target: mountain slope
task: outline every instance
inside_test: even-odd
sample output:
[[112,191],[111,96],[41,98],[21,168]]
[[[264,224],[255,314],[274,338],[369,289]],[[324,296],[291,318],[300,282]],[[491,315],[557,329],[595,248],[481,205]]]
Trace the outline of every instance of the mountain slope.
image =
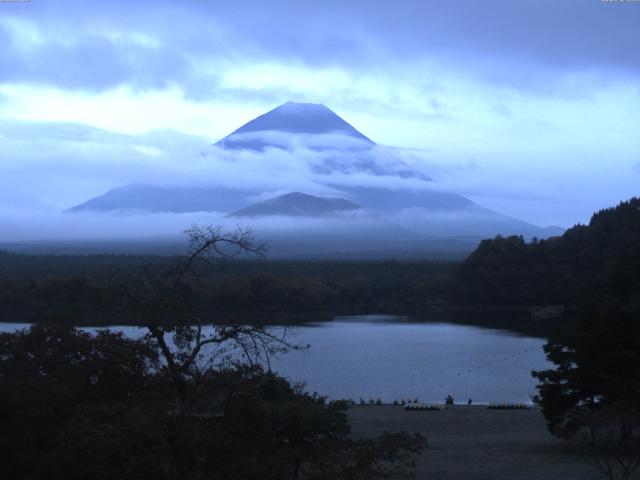
[[362,207],[348,200],[340,198],[334,198],[320,197],[298,192],[293,192],[259,202],[232,213],[227,217],[251,217],[276,215],[316,217],[330,215],[342,211],[354,210]]
[[209,211],[227,212],[239,208],[247,203],[245,199],[246,193],[229,188],[219,187],[187,186],[161,186],[138,184],[133,184],[114,188],[99,196],[90,199],[85,202],[70,208],[66,212],[71,213],[85,211],[134,211],[182,213],[186,212]]
[[[425,181],[432,181],[429,177],[388,151],[381,155],[375,143],[323,104],[300,103],[288,102],[250,121],[219,141],[214,145],[227,151],[244,151],[263,152],[269,148],[275,148],[295,153],[301,162],[308,161],[308,166],[313,173],[323,175],[338,173],[351,175],[364,173],[377,176],[396,176],[402,178],[413,178]],[[317,155],[307,155],[312,151]]]

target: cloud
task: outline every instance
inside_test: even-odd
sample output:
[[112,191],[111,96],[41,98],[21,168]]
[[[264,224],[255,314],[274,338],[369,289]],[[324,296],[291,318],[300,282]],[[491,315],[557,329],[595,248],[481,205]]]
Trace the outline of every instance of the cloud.
[[502,104],[498,104],[491,107],[490,111],[505,118],[510,120],[513,119],[513,114],[508,107]]
[[[338,246],[344,247],[347,243],[367,241],[365,237],[382,238],[386,235],[402,234],[404,238],[420,238],[421,234],[412,233],[411,229],[398,225],[405,224],[409,227],[418,220],[424,223],[423,230],[438,225],[445,227],[464,217],[464,213],[444,215],[426,213],[420,209],[408,210],[393,218],[385,214],[363,210],[341,212],[331,217],[316,218],[299,216],[293,217],[276,215],[263,217],[227,218],[223,212],[163,213],[131,212],[127,214],[84,212],[70,214],[42,210],[37,208],[0,206],[0,242],[5,243],[17,242],[85,240],[120,240],[161,239],[177,241],[182,238],[181,233],[193,225],[219,225],[230,231],[240,228],[251,228],[259,241],[276,239],[276,247],[292,242],[312,245],[330,239]],[[383,236],[380,230],[383,226],[388,230]],[[378,247],[384,244],[385,240],[378,240]]]
[[[169,45],[160,46],[139,41],[145,34],[111,35],[106,32],[90,31],[81,24],[78,29],[70,28],[61,35],[54,25],[43,25],[30,20],[14,20],[10,22],[5,21],[0,23],[5,38],[9,37],[8,48],[4,48],[0,56],[0,82],[23,82],[55,85],[63,88],[96,91],[112,88],[126,83],[135,87],[154,88],[166,86],[170,81],[179,79],[187,69],[186,53],[178,52]],[[33,35],[25,35],[23,31],[32,31]]]
[[94,240],[117,239],[121,240],[165,237],[179,239],[181,233],[193,224],[217,224],[223,218],[222,214],[213,212],[181,214],[160,214],[140,213],[128,215],[120,215],[81,213],[71,215],[53,211],[49,211],[36,208],[13,208],[0,206],[0,242],[46,241],[57,240]]
[[[602,78],[629,75],[637,77],[640,72],[640,59],[636,49],[639,39],[640,8],[624,2],[553,1],[461,0],[446,3],[405,0],[399,2],[335,1],[309,3],[285,0],[266,3],[252,0],[233,2],[104,2],[99,6],[78,1],[54,2],[35,2],[23,8],[13,8],[0,22],[0,42],[4,47],[0,53],[0,82],[50,84],[61,88],[100,91],[124,85],[145,89],[178,85],[193,98],[210,97],[244,89],[255,95],[264,92],[263,102],[278,95],[279,87],[262,72],[267,84],[259,92],[246,83],[258,77],[243,77],[240,83],[225,73],[233,65],[277,64],[302,67],[290,80],[309,93],[314,71],[361,71],[373,77],[388,69],[397,71],[426,64],[436,65],[453,75],[479,78],[486,82],[505,84],[528,90],[547,91],[564,78],[578,72],[596,74]],[[426,76],[438,70],[420,68]]]
[[0,153],[3,174],[0,178],[0,205],[19,205],[25,208],[43,208],[49,211],[61,211],[118,186],[135,183],[166,186],[222,186],[244,191],[250,196],[299,191],[315,194],[340,194],[340,188],[355,185],[380,188],[425,189],[432,183],[420,170],[406,163],[401,150],[375,146],[371,149],[365,142],[337,134],[315,135],[311,136],[266,132],[260,137],[262,141],[280,142],[281,148],[269,147],[263,151],[247,150],[226,150],[211,144],[207,139],[170,130],[154,131],[138,135],[119,134],[79,124],[17,121],[0,121]]
[[[363,146],[353,139],[334,134],[294,137],[271,132],[263,139],[280,143],[283,148],[270,148],[265,151],[227,151],[214,146],[209,138],[166,129],[137,134],[117,133],[76,123],[0,120],[0,207],[14,206],[53,214],[102,194],[112,188],[133,183],[184,186],[220,186],[240,189],[248,203],[293,191],[299,191],[324,196],[338,196],[359,202],[364,187],[369,198],[378,196],[383,203],[413,198],[411,192],[429,191],[462,194],[487,207],[541,224],[570,225],[588,217],[592,211],[614,203],[633,194],[637,189],[630,176],[610,167],[608,160],[614,151],[621,162],[636,163],[637,144],[631,123],[621,116],[621,128],[598,131],[598,145],[586,142],[581,150],[575,147],[583,136],[563,131],[561,141],[555,132],[540,133],[539,141],[531,143],[531,128],[524,129],[522,142],[517,138],[518,132],[512,129],[508,138],[490,143],[477,141],[473,131],[465,131],[466,146],[458,151],[455,142],[448,148],[408,149],[379,146],[367,151],[359,151]],[[420,172],[436,181],[428,181],[410,172]]]

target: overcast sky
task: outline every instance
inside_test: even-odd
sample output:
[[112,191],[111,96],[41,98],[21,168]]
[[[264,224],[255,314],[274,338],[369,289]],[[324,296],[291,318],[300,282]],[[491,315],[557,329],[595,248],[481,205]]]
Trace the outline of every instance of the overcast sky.
[[0,2],[0,211],[61,210],[126,182],[173,175],[177,165],[197,165],[200,148],[219,139],[252,118],[288,100],[326,104],[375,142],[407,152],[414,164],[442,185],[496,210],[539,224],[568,226],[587,221],[593,211],[640,193],[640,2],[584,0],[310,1],[65,1]]

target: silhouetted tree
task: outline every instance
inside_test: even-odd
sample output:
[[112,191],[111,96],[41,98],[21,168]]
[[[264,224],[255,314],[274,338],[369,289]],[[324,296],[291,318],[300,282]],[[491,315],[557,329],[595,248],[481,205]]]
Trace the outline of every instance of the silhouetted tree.
[[[589,463],[611,479],[629,479],[640,466],[640,289],[627,288],[631,285],[637,285],[638,270],[628,268],[625,262],[621,272],[615,268],[611,273],[608,289],[603,292],[592,292],[593,300],[579,309],[574,320],[566,325],[562,332],[551,338],[545,346],[546,357],[557,366],[554,370],[532,372],[539,381],[539,401],[551,433],[563,438],[581,437]],[[619,283],[621,277],[627,278],[623,289]]]
[[[152,401],[155,379],[147,373],[158,364],[156,353],[143,344],[126,339],[120,334],[102,331],[93,336],[67,326],[55,325],[35,325],[28,331],[0,334],[0,432],[0,456],[0,479],[48,478],[57,463],[50,456],[76,442],[84,442],[84,437],[78,436],[69,444],[66,434],[80,418],[97,420],[98,411],[113,418],[122,413],[132,414],[144,391],[150,396],[145,415],[150,413],[158,404]],[[101,432],[104,437],[117,441],[109,432]],[[122,454],[135,455],[135,449]]]
[[149,266],[138,275],[119,285],[116,289],[132,301],[136,314],[140,316],[140,322],[148,331],[147,340],[156,348],[164,360],[163,365],[172,379],[180,400],[177,408],[183,408],[182,402],[189,396],[187,390],[191,380],[197,380],[201,375],[202,364],[213,357],[233,358],[234,353],[242,356],[244,360],[253,365],[277,352],[300,347],[288,341],[286,328],[271,329],[262,325],[240,322],[219,324],[212,319],[205,321],[189,306],[189,281],[197,281],[197,266],[211,256],[226,257],[249,254],[262,255],[267,245],[256,243],[251,231],[246,229],[238,229],[231,233],[225,232],[221,226],[194,226],[185,232],[189,237],[189,251],[169,272],[149,271]]

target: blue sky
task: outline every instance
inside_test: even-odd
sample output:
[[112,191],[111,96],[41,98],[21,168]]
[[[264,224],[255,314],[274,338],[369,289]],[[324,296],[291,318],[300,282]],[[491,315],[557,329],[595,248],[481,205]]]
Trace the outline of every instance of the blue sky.
[[453,1],[193,1],[87,2],[34,0],[0,4],[0,212],[59,211],[124,182],[141,181],[150,176],[170,180],[179,165],[189,164],[202,146],[216,141],[250,119],[288,100],[324,103],[377,143],[402,149],[409,160],[445,188],[468,196],[484,206],[542,225],[586,222],[593,211],[640,193],[640,2],[587,0]]

